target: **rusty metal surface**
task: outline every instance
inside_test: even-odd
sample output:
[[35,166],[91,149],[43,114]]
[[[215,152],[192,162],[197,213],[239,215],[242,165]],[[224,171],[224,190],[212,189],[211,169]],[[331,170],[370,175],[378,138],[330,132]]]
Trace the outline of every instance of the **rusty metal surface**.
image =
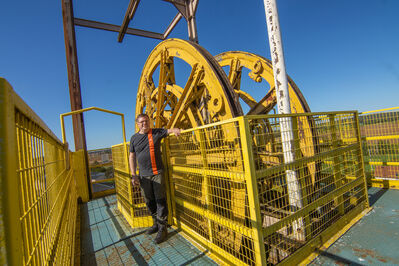
[[[71,111],[82,109],[82,102],[80,82],[77,52],[75,33],[74,22],[73,4],[71,0],[62,0],[62,9],[63,23],[66,57],[68,76],[68,80],[70,99]],[[92,189],[90,183],[89,167],[88,166],[87,149],[83,113],[79,114],[72,115],[73,130],[74,134],[75,151],[84,150],[85,152],[86,170],[87,182],[89,197],[90,199],[92,196]]]
[[369,196],[370,204],[374,209],[357,223],[330,247],[311,263],[311,265],[399,265],[399,254],[398,250],[399,244],[399,209],[398,205],[399,199],[399,190],[390,190],[378,188],[369,188]]
[[81,204],[81,265],[182,265],[186,264],[205,265],[217,265],[205,253],[199,250],[182,237],[176,230],[169,228],[169,235],[167,240],[159,245],[153,243],[154,235],[149,236],[144,233],[145,228],[137,229],[132,229],[117,209],[116,195],[113,195],[91,201],[86,204]]
[[132,20],[135,13],[140,2],[140,0],[130,0],[124,19],[119,31],[118,38],[118,42],[122,42],[130,21]]

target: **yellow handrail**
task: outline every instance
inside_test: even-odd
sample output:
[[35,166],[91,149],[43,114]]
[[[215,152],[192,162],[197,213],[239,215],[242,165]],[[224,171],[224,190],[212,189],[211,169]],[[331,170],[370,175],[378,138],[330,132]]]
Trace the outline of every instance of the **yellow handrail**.
[[[122,113],[117,112],[101,108],[95,107],[88,107],[90,108],[86,108],[69,112],[61,114],[60,116],[62,135],[62,139],[63,143],[66,143],[65,134],[64,117],[76,114],[79,114],[88,111],[95,110],[107,113],[118,115],[121,117],[122,128],[123,134],[123,143],[127,142],[126,141],[126,135],[124,118],[124,114]],[[124,147],[124,152],[127,159],[128,153],[125,145]]]

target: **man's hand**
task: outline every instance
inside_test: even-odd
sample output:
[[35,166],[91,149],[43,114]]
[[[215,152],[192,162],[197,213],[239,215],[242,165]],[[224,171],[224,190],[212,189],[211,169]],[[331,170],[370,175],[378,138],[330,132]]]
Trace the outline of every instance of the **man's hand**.
[[171,128],[173,129],[168,129],[168,134],[173,133],[177,136],[180,136],[181,133],[181,129],[177,128]]
[[139,177],[136,175],[132,175],[132,185],[135,186],[136,186],[140,184]]

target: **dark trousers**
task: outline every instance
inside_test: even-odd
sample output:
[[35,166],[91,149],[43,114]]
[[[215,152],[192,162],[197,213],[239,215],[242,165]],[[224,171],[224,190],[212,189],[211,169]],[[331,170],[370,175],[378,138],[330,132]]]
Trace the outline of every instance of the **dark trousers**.
[[165,181],[162,172],[161,174],[149,176],[140,176],[140,182],[141,192],[145,200],[147,207],[149,211],[155,222],[156,221],[161,225],[167,225],[167,221],[168,211],[166,197]]

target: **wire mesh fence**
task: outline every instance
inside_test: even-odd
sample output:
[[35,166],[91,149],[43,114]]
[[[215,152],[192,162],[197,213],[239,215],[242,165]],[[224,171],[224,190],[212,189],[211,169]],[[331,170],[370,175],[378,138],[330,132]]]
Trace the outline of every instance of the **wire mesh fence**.
[[378,186],[399,187],[398,180],[399,182],[399,107],[386,109],[361,113],[359,118],[361,134],[363,139],[363,146],[365,166],[366,175],[370,184]]
[[[241,263],[253,265],[261,263],[274,264],[290,261],[299,262],[315,243],[316,236],[326,236],[338,231],[351,218],[359,214],[368,206],[357,117],[355,112],[341,112],[337,113],[305,114],[286,116],[252,116],[242,117],[186,131],[179,137],[169,137],[167,145],[167,162],[170,180],[174,222],[192,237],[203,244],[228,263]],[[285,122],[289,127],[281,127]]]
[[10,265],[45,265],[50,263],[59,264],[73,264],[74,259],[75,227],[77,208],[77,197],[75,181],[69,159],[67,147],[63,145],[36,115],[14,92],[11,87],[4,79],[0,79],[0,97],[3,109],[0,116],[2,123],[2,129],[0,133],[0,139],[8,141],[0,143],[2,148],[7,157],[2,163],[2,171],[6,170],[1,188],[3,195],[8,195],[6,199],[2,199],[2,206],[7,206],[1,211],[7,221],[5,225],[7,260]]
[[[144,199],[141,194],[139,186],[133,186],[131,180],[131,175],[128,163],[128,157],[124,150],[123,144],[112,146],[112,152],[114,172],[118,209],[124,216],[132,227],[146,227],[152,225],[152,219],[146,207]],[[128,151],[129,149],[129,144],[125,143]]]
[[[260,208],[263,221],[262,225],[264,233],[266,259],[268,263],[275,264],[281,262],[310,242],[314,238],[328,229],[334,227],[334,223],[356,208],[362,210],[367,206],[367,194],[364,180],[359,133],[357,128],[356,117],[355,113],[332,113],[328,114],[311,114],[292,116],[294,161],[286,163],[287,152],[282,149],[284,141],[283,136],[288,133],[281,130],[281,117],[250,119],[248,123],[257,125],[269,123],[268,130],[260,131],[252,131],[252,138],[271,139],[266,144],[253,146],[257,174]],[[275,156],[274,161],[280,161],[279,166],[273,166],[267,163],[271,156]]]

